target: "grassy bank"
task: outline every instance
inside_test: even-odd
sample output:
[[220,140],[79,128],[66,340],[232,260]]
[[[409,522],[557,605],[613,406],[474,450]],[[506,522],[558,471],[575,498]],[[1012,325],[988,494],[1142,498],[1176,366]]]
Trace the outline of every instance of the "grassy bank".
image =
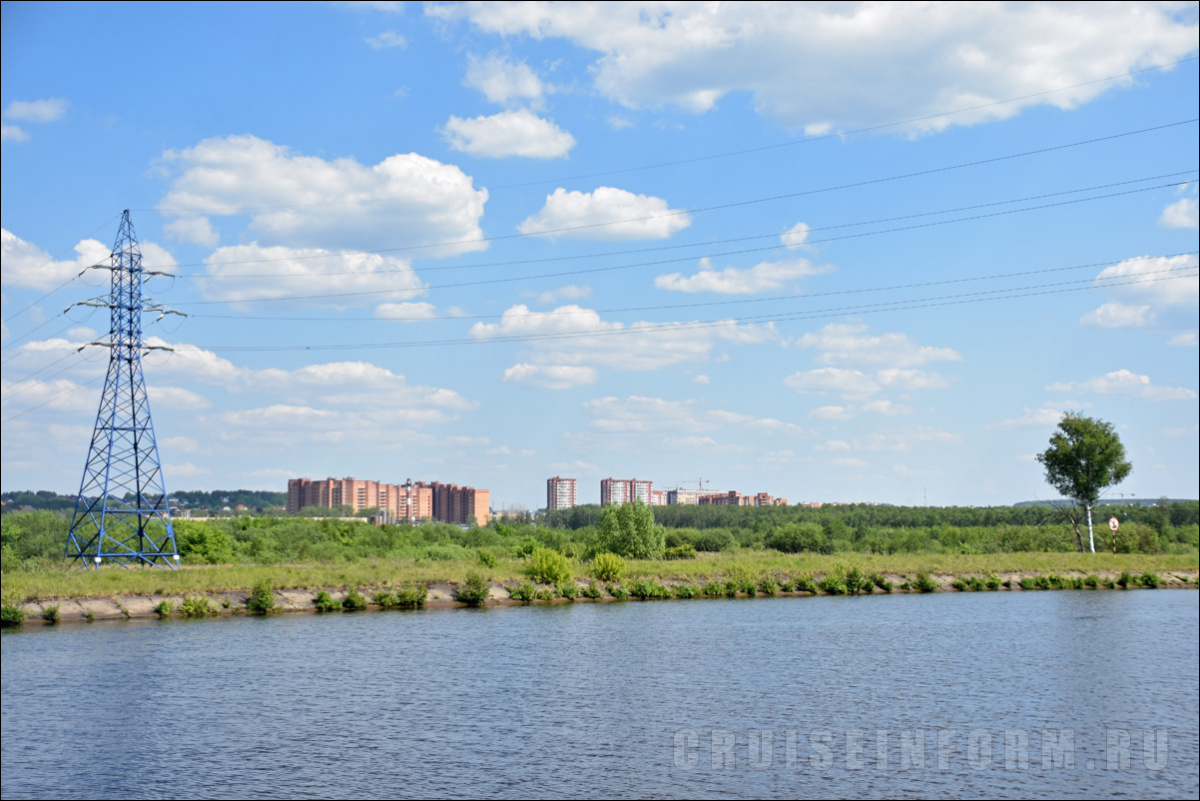
[[[479,559],[478,557],[433,561],[422,558],[366,559],[349,562],[257,565],[253,564],[186,566],[177,571],[107,568],[98,571],[24,570],[4,572],[0,582],[5,599],[34,600],[115,596],[166,596],[246,590],[264,581],[277,589],[305,589],[446,584],[457,585],[473,573],[482,574],[492,581],[505,584],[530,579],[528,559]],[[1180,555],[1044,553],[946,554],[881,554],[792,555],[749,549],[741,551],[697,554],[696,558],[681,560],[629,560],[621,579],[628,582],[651,579],[663,582],[700,584],[740,576],[779,576],[820,575],[854,567],[867,575],[878,573],[912,577],[919,573],[961,576],[1000,574],[1066,574],[1195,572],[1198,564],[1197,554]],[[572,578],[585,582],[594,576],[592,563],[575,560],[568,562]]]

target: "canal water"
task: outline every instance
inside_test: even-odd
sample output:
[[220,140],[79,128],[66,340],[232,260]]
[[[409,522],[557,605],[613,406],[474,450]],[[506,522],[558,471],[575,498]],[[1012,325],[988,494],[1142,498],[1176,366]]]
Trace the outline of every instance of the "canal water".
[[1200,635],[1196,592],[1139,590],[1027,592],[637,602],[179,621],[127,621],[5,631],[2,642],[0,790],[4,797],[542,797],[1041,797],[1197,798]]

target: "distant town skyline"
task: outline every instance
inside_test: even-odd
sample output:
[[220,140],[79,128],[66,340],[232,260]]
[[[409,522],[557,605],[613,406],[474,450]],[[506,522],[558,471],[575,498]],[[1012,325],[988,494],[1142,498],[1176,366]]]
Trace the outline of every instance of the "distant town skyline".
[[[548,476],[578,478],[577,503],[599,503],[602,479],[652,478],[655,491],[703,486],[808,501],[983,506],[1054,497],[1034,459],[1068,409],[1114,423],[1134,468],[1122,493],[1190,498],[1200,483],[1200,252],[1196,155],[1200,98],[1197,5],[635,4],[139,4],[4,3],[0,77],[2,270],[0,462],[6,486],[78,492],[107,362],[108,312],[76,304],[105,293],[108,274],[86,268],[108,257],[121,211],[129,208],[148,267],[172,274],[147,281],[145,294],[188,317],[146,315],[145,340],[172,349],[147,353],[144,364],[166,489],[279,489],[297,475],[404,477],[489,489],[493,508],[545,506]],[[96,58],[97,42],[121,48],[122,59]]]

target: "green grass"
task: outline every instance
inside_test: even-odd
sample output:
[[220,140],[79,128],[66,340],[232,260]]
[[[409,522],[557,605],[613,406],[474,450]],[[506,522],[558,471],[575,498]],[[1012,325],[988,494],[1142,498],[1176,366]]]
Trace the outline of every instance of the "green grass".
[[[265,581],[269,588],[313,590],[350,586],[371,587],[442,583],[460,584],[480,568],[476,552],[467,550],[462,558],[438,561],[421,558],[365,559],[350,562],[261,565],[191,565],[175,571],[107,567],[97,571],[64,572],[58,569],[5,571],[0,579],[5,599],[37,600],[93,597],[208,594],[251,589]],[[851,555],[854,563],[863,576],[892,576],[902,583],[919,574],[999,576],[1003,574],[1095,574],[1102,584],[1108,580],[1103,574],[1126,576],[1123,586],[1138,585],[1143,574],[1193,573],[1197,567],[1197,554],[1170,555],[1047,553]],[[823,577],[847,562],[847,555],[790,555],[754,549],[739,549],[731,552],[701,553],[694,560],[627,560],[624,572],[632,583],[643,580],[695,584],[707,596],[710,584],[751,577],[754,586],[762,576]],[[527,578],[527,561],[502,558],[490,573],[493,581],[509,583]],[[802,578],[794,578],[795,590],[811,592]]]

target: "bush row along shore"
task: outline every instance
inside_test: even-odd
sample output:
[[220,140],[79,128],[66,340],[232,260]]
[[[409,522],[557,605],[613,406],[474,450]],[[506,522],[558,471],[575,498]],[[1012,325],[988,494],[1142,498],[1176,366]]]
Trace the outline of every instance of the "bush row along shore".
[[[148,594],[27,598],[23,600],[6,589],[1,618],[5,627],[19,626],[28,621],[49,624],[142,618],[187,618],[284,612],[349,612],[373,609],[410,609],[428,606],[459,606],[606,601],[832,595],[849,596],[901,593],[1115,589],[1200,588],[1200,572],[1195,569],[1135,570],[1084,570],[951,573],[918,571],[914,574],[890,572],[868,572],[839,563],[823,572],[772,571],[756,574],[741,566],[725,574],[662,577],[643,571],[625,580],[620,574],[608,581],[570,577],[558,583],[508,579],[498,581],[472,570],[459,582],[397,582],[321,588],[276,585],[265,576],[248,589],[168,591],[164,588]],[[160,580],[191,571],[155,574]],[[121,571],[127,575],[154,575],[149,571]]]

